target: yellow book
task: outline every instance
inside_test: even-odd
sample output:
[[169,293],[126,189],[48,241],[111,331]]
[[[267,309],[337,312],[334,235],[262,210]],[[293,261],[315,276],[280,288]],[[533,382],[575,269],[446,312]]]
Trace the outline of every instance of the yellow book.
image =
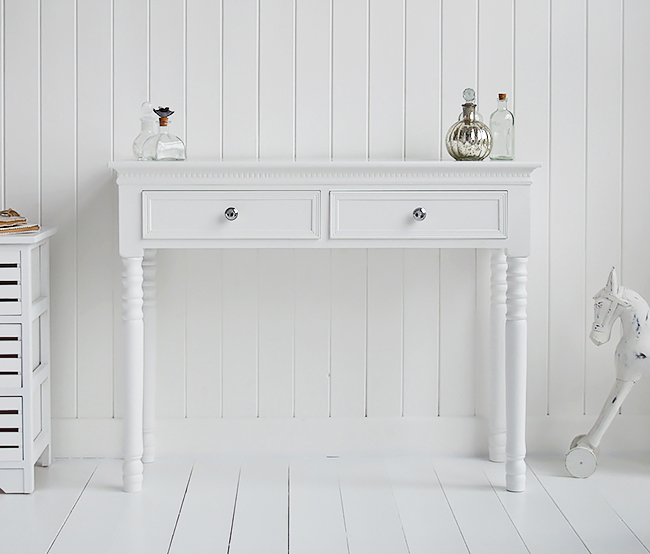
[[0,226],[0,234],[21,233],[33,231],[38,231],[41,227],[37,224],[31,224],[23,223],[25,224],[20,224],[8,226]]

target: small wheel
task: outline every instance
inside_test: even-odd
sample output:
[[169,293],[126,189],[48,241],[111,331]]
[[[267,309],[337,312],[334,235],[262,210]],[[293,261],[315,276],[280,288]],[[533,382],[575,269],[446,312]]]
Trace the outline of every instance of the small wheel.
[[565,459],[565,465],[567,470],[573,477],[580,478],[587,478],[595,472],[597,465],[597,457],[593,450],[584,446],[576,446],[567,453]]

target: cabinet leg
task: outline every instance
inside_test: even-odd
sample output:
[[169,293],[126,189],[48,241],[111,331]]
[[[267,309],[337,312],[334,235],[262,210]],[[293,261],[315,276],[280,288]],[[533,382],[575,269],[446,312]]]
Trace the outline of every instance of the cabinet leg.
[[37,461],[37,465],[44,467],[50,467],[52,460],[51,449],[51,445],[48,444],[41,455]]
[[527,280],[526,257],[508,257],[506,302],[507,306],[505,336],[506,334],[506,423],[507,434],[506,451],[506,487],[508,491],[519,492],[525,490],[526,470],[525,458],[526,452],[525,435],[526,415],[527,331],[527,322],[526,317],[527,295],[526,286]]
[[144,339],[143,316],[143,282],[142,257],[123,258],[123,319],[122,323],[123,343],[123,365],[125,389],[124,400],[124,421],[123,450],[124,454],[123,471],[124,491],[129,492],[137,492],[142,489],[143,473],[142,459],[143,449],[143,373],[144,357],[143,353]]
[[145,464],[153,462],[155,457],[155,389],[156,365],[156,250],[145,250],[143,261],[143,305],[144,327],[144,398],[143,431],[144,448],[142,460]]
[[505,332],[506,310],[506,272],[507,264],[505,252],[501,249],[491,251],[491,293],[490,316],[490,394],[489,425],[489,460],[495,462],[504,462],[506,458],[506,422],[505,399]]

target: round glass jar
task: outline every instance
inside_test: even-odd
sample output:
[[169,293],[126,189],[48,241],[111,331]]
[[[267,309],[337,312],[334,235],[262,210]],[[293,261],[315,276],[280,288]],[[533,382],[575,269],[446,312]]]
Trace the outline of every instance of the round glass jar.
[[490,153],[492,146],[492,137],[489,128],[483,123],[475,118],[475,113],[476,105],[472,103],[463,104],[463,118],[450,127],[446,137],[446,146],[449,153],[455,160],[476,161],[485,159]]

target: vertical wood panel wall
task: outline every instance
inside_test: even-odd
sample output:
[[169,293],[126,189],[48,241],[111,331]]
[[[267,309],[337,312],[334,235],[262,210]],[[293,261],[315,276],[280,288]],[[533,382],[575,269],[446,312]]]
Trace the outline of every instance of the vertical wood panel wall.
[[[604,283],[610,266],[617,265],[623,283],[650,298],[649,218],[644,216],[650,196],[645,169],[643,119],[636,116],[650,80],[647,64],[649,9],[645,0],[593,2],[574,0],[95,0],[50,2],[25,0],[3,2],[0,98],[0,175],[3,203],[59,231],[52,244],[53,413],[56,418],[119,418],[121,373],[117,365],[120,287],[116,234],[116,191],[107,161],[131,158],[131,143],[139,129],[139,105],[146,100],[173,108],[172,129],[186,139],[189,157],[220,159],[448,159],[443,136],[459,114],[462,89],[475,87],[484,119],[495,109],[497,92],[507,92],[516,116],[516,158],[543,162],[534,179],[529,292],[529,414],[567,416],[596,414],[613,378],[613,342],[597,350],[587,339],[592,296]],[[468,416],[483,411],[483,365],[487,256],[473,251],[229,251],[159,252],[159,343],[158,414],[172,418],[213,417]],[[629,401],[629,413],[650,413],[650,390],[642,384]]]

